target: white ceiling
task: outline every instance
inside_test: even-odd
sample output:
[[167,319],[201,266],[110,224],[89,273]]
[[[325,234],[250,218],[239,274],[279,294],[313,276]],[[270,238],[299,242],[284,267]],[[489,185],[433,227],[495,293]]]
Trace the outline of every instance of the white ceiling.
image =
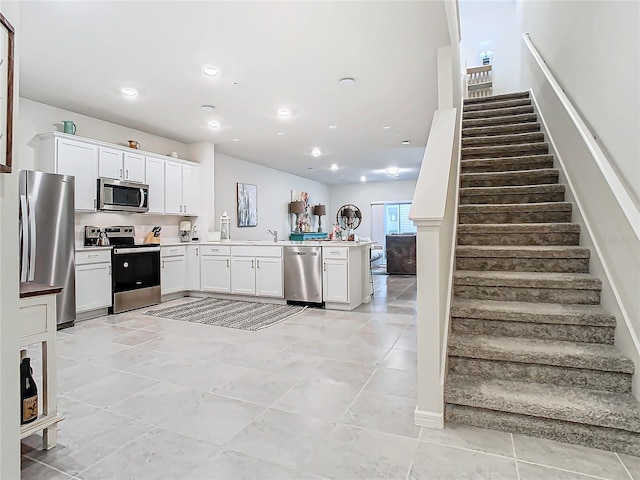
[[[26,98],[183,142],[214,141],[215,151],[326,183],[357,182],[363,174],[370,181],[389,180],[383,169],[394,164],[402,169],[398,179],[416,179],[437,99],[436,49],[449,43],[443,1],[283,2],[213,2],[161,1],[157,2],[31,1],[20,4],[20,94]],[[140,91],[134,99],[125,98],[119,90],[128,85]],[[215,66],[221,72],[215,77],[206,77],[200,69],[205,65]],[[342,77],[354,77],[356,84],[348,88],[337,83]],[[291,118],[279,118],[276,111],[283,106],[291,110]],[[209,120],[219,121],[221,127],[215,131],[206,126]],[[319,147],[324,154],[314,159],[311,154],[312,147]],[[201,110],[202,103],[215,105],[213,113]],[[334,173],[329,168],[333,162],[341,168]],[[411,140],[410,146],[400,145],[403,140]]]

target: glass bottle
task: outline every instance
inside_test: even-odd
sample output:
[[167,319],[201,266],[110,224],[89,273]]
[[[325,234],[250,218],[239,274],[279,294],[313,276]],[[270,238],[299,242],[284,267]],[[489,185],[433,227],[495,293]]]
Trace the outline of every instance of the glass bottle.
[[38,418],[38,402],[37,387],[32,375],[33,371],[30,365],[30,357],[26,357],[22,359],[20,367],[21,391],[21,424],[26,424],[32,422]]

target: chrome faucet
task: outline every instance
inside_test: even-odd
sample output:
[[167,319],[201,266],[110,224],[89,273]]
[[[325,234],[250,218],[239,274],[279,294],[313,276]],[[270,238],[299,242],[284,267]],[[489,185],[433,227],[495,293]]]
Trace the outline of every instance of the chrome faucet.
[[269,229],[269,230],[266,231],[273,236],[274,242],[277,242],[278,240],[278,234],[277,230],[273,230],[273,231]]

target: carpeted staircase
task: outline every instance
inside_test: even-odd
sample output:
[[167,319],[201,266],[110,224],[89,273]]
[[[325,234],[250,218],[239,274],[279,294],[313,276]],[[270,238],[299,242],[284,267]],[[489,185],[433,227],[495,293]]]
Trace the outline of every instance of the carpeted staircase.
[[634,364],[614,347],[615,318],[600,307],[601,280],[589,274],[589,250],[579,246],[580,226],[571,222],[572,205],[564,201],[565,185],[558,185],[558,175],[527,92],[466,100],[464,105],[458,238],[449,348],[449,369],[445,393],[445,418],[449,422],[520,433],[640,456],[640,405],[630,392]]

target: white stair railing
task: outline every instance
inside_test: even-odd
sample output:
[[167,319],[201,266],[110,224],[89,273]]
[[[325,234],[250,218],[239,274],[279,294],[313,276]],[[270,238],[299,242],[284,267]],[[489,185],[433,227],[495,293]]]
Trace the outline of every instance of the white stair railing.
[[493,94],[492,65],[484,65],[486,66],[475,67],[467,69],[467,76],[466,80],[467,88],[467,98],[474,98],[490,96]]

